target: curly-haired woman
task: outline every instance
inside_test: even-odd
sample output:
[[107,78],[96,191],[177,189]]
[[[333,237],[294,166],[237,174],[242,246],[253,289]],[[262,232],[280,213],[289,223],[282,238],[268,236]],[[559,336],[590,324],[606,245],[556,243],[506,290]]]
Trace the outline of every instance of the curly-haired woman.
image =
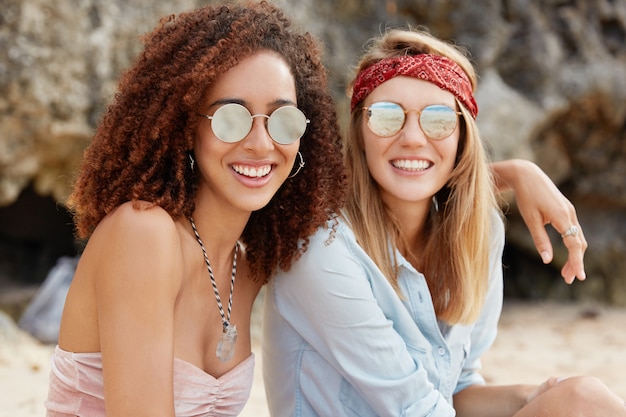
[[68,205],[73,209],[79,236],[88,240],[67,297],[57,348],[53,357],[50,390],[46,406],[50,415],[112,416],[238,415],[249,395],[254,365],[250,339],[251,308],[259,290],[277,268],[288,268],[315,229],[342,205],[344,179],[339,130],[317,43],[308,35],[295,30],[281,12],[265,2],[239,5],[211,6],[164,19],[145,40],[145,49],[131,69],[123,75],[114,101],[108,108],[87,152]]

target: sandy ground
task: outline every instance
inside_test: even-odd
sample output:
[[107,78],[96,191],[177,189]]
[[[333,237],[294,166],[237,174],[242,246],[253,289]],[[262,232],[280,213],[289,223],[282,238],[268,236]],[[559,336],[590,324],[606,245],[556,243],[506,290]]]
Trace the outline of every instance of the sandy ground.
[[[485,378],[492,383],[538,383],[553,375],[564,376],[580,374],[590,374],[600,377],[619,395],[626,399],[626,308],[611,308],[607,307],[556,303],[523,303],[507,301],[503,312],[498,339],[483,361]],[[10,334],[0,334],[0,417],[42,417],[45,413],[42,403],[47,393],[48,363],[53,346],[40,344],[22,332],[16,330]],[[262,380],[259,338],[260,333],[257,322],[253,335],[255,342],[254,350],[257,354],[257,368],[251,397],[242,415],[248,417],[268,417]]]

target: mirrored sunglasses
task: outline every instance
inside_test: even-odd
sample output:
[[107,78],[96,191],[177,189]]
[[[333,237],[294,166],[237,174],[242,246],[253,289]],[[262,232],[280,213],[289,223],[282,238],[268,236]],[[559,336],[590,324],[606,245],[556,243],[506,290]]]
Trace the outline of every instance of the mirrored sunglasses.
[[394,135],[401,131],[406,121],[406,117],[407,113],[414,111],[418,113],[418,118],[420,127],[424,133],[429,139],[436,140],[441,140],[450,136],[456,128],[458,123],[458,115],[463,114],[445,105],[429,105],[420,110],[406,110],[399,104],[392,102],[376,102],[367,107],[362,107],[366,111],[367,123],[370,130],[375,134],[382,137],[389,137]]
[[200,115],[211,121],[211,127],[215,136],[223,142],[231,143],[240,142],[251,132],[254,117],[263,117],[267,118],[266,127],[271,138],[276,142],[280,144],[290,144],[301,138],[305,131],[309,121],[301,110],[293,106],[286,106],[280,107],[273,111],[271,115],[259,114],[252,115],[247,108],[242,105],[235,103],[230,103],[222,106],[217,109],[212,116],[206,115]]

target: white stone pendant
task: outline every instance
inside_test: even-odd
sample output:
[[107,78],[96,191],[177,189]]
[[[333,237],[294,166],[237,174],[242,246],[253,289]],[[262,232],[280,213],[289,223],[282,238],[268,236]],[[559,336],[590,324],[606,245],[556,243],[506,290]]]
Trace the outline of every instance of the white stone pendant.
[[235,350],[235,345],[237,337],[237,332],[236,325],[227,325],[224,329],[223,333],[218,342],[216,351],[216,355],[220,361],[225,362],[231,360],[234,354]]

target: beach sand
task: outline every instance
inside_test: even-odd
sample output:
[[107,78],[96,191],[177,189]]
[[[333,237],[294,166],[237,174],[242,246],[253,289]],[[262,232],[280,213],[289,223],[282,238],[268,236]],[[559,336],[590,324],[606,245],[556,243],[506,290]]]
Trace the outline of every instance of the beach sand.
[[[499,384],[516,383],[539,383],[551,376],[569,376],[583,374],[598,376],[619,395],[626,399],[626,308],[616,308],[594,305],[556,303],[551,302],[531,303],[506,300],[500,324],[499,335],[493,347],[483,358],[483,374],[489,383]],[[42,404],[46,396],[49,368],[49,358],[54,346],[41,344],[16,328],[0,334],[0,417],[40,417],[46,414]],[[260,324],[257,320],[253,329],[254,350],[256,354],[256,370],[253,390],[249,401],[241,415],[245,417],[268,417],[261,371]]]

